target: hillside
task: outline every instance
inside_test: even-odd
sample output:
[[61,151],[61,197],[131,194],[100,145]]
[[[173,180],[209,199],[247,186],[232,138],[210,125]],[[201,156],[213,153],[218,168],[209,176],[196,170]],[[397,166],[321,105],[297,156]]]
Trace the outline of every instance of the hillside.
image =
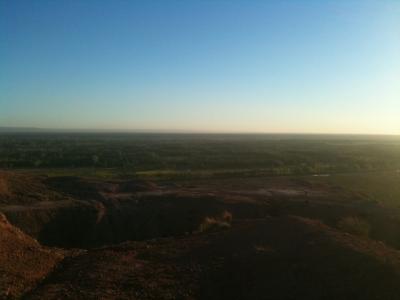
[[138,179],[104,179],[73,176],[41,176],[23,172],[1,172],[0,205],[1,218],[0,229],[0,299],[18,298],[33,299],[361,299],[395,299],[400,292],[400,248],[397,233],[400,229],[399,211],[392,207],[388,208],[362,194],[303,177],[224,178],[219,180],[149,181]]
[[43,247],[35,240],[25,234],[21,231],[10,224],[4,215],[0,213],[0,299],[5,299],[17,297],[21,295],[36,285],[48,275],[53,269],[64,257],[64,251],[60,250]]
[[153,240],[145,242],[129,242],[118,245],[92,250],[64,263],[61,268],[30,295],[29,299],[229,299],[395,299],[400,292],[400,252],[389,248],[382,244],[341,233],[315,221],[292,217],[280,217],[239,222],[226,231],[201,234],[176,239],[172,238]]

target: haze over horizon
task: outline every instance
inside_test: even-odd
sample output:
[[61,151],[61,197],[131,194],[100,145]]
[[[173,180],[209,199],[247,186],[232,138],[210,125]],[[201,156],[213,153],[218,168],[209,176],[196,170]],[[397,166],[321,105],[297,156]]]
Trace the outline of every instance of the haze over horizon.
[[0,127],[31,127],[61,129],[206,132],[400,134],[400,2],[395,0],[377,1],[185,1],[7,1],[0,1]]

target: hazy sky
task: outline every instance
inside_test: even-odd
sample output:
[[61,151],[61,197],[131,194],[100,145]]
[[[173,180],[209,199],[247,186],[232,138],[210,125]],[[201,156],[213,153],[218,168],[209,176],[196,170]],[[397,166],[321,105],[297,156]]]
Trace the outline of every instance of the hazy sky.
[[204,1],[151,1],[100,1],[0,0],[0,126],[27,126],[61,128],[210,131],[217,132],[278,132],[379,133],[400,134],[400,1],[303,0],[278,1]]

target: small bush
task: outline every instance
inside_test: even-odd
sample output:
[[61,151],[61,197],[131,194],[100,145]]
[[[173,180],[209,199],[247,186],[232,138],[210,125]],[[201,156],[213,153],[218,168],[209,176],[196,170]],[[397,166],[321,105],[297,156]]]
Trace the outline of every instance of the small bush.
[[232,218],[232,214],[229,212],[225,211],[218,217],[206,217],[200,225],[199,228],[199,232],[215,231],[217,230],[226,229],[230,227],[231,226]]
[[360,236],[368,237],[369,235],[370,230],[370,226],[366,221],[361,219],[357,217],[345,217],[338,221],[337,227],[339,228],[339,229],[348,233]]

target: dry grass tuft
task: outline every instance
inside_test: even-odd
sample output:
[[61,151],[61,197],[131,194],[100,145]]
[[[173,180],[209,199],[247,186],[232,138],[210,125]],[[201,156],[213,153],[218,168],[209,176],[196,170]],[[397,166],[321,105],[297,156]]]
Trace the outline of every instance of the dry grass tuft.
[[227,211],[224,211],[220,216],[216,217],[206,217],[200,225],[199,228],[199,232],[204,232],[213,231],[230,228],[232,220],[233,217],[231,213]]

